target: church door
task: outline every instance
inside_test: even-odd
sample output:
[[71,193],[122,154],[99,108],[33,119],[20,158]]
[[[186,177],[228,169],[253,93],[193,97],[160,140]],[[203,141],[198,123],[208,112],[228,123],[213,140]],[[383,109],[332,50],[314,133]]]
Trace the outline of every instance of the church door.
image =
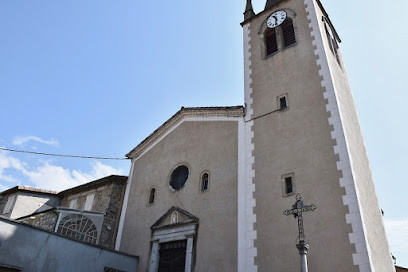
[[160,258],[158,272],[185,272],[186,248],[186,239],[181,241],[177,241],[165,243],[160,244],[160,249],[159,254]]

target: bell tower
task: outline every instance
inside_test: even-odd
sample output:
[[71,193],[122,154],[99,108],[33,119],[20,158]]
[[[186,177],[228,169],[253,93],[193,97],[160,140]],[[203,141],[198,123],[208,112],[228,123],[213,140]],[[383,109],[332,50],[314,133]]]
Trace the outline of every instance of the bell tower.
[[307,202],[316,204],[317,209],[303,220],[309,245],[308,262],[310,271],[362,272],[369,271],[386,272],[394,270],[369,164],[340,48],[341,40],[320,0],[267,0],[264,10],[255,15],[252,7],[251,0],[247,0],[243,23],[245,90],[245,184],[239,193],[244,204],[239,210],[238,265],[240,271],[299,271],[299,255],[296,248],[297,226],[292,218],[284,216],[282,212],[294,202],[296,193],[300,193]]

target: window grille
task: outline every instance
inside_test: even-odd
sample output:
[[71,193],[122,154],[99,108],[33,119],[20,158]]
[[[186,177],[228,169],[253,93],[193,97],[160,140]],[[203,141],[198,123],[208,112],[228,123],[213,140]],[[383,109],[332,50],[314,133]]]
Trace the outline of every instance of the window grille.
[[58,228],[57,233],[71,238],[77,240],[87,242],[92,244],[96,244],[97,240],[97,230],[95,226],[92,221],[88,218],[82,215],[78,214],[71,214],[61,219]]

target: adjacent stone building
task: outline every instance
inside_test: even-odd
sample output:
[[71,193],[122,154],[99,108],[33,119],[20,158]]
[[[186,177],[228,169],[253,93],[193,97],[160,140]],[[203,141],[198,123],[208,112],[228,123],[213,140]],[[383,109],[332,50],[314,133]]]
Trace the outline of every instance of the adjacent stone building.
[[106,177],[57,193],[33,188],[18,186],[0,193],[0,211],[2,211],[2,215],[47,231],[54,231],[71,238],[108,248],[113,249],[116,241],[116,236],[123,203],[123,199],[127,180],[127,176],[113,176]]
[[8,218],[15,219],[30,215],[36,213],[40,213],[47,210],[51,209],[59,205],[61,200],[57,192],[23,186],[16,186],[0,193],[0,215]]
[[[90,218],[95,227],[93,234],[88,235],[88,239],[94,243],[107,248],[114,248],[119,221],[120,216],[123,203],[123,199],[127,180],[127,176],[110,176],[82,185],[60,192],[59,195],[61,198],[61,206],[55,210],[59,215],[56,231],[62,234],[68,234],[75,238],[78,234],[73,233],[71,227],[67,228],[68,224],[70,227],[73,220],[77,221],[82,220],[80,224],[86,224],[85,221]],[[78,225],[78,230],[83,228]]]

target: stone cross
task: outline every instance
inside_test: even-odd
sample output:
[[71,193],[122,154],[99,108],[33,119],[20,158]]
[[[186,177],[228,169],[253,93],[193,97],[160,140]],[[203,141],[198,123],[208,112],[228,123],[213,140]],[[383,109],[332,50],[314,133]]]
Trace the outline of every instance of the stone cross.
[[298,219],[298,223],[299,235],[298,237],[299,241],[296,245],[299,251],[300,256],[300,260],[301,272],[308,272],[307,263],[307,252],[310,246],[306,242],[304,231],[303,218],[303,212],[314,211],[317,207],[314,205],[304,205],[301,195],[298,193],[296,196],[296,204],[292,205],[292,209],[283,211],[283,214],[287,216],[292,215]]

